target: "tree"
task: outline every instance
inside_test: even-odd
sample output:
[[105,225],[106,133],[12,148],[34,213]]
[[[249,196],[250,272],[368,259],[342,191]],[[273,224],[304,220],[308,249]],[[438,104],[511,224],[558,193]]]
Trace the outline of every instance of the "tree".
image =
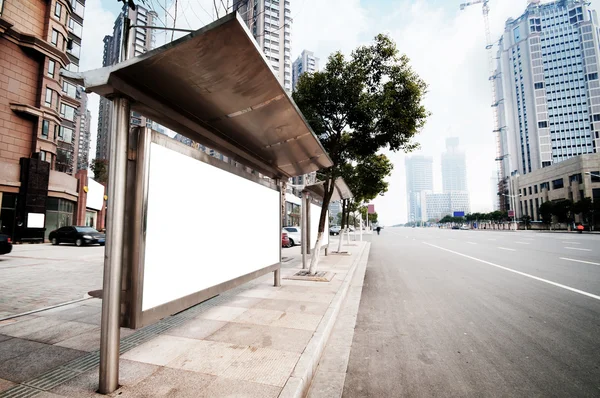
[[103,184],[107,184],[108,180],[108,161],[105,159],[93,159],[90,165],[90,167],[94,175],[94,179],[98,182]]
[[567,199],[563,199],[555,202],[554,201],[552,214],[556,216],[558,223],[568,223],[571,221],[572,217],[573,202]]
[[580,201],[573,203],[572,210],[573,215],[580,214],[582,218],[582,222],[586,224],[590,224],[590,219],[592,214],[594,205],[591,198],[582,198]]
[[528,215],[523,215],[520,220],[524,223],[525,229],[528,229],[531,225],[532,218]]
[[552,201],[547,201],[543,203],[542,203],[539,208],[539,213],[542,219],[542,222],[548,226],[550,226],[552,222],[552,217],[554,209],[554,205]]
[[399,56],[395,43],[387,35],[379,34],[372,44],[359,47],[347,58],[340,51],[333,53],[322,71],[302,74],[297,85],[293,98],[335,164],[321,173],[325,189],[316,245],[311,261],[310,273],[315,274],[318,261],[318,256],[326,219],[326,212],[333,193],[335,179],[341,176],[341,168],[350,163],[373,155],[382,149],[411,151],[418,146],[412,140],[425,123],[428,114],[421,102],[428,87],[412,69],[406,56]]

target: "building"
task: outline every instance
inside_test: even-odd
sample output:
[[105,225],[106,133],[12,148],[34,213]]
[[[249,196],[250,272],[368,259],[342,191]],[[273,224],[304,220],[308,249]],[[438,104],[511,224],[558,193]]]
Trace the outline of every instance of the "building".
[[514,176],[510,178],[511,191],[517,196],[515,205],[517,218],[527,215],[536,221],[541,221],[539,210],[540,205],[547,201],[555,201],[566,199],[576,202],[584,198],[591,198],[595,202],[600,201],[600,178],[594,176],[600,175],[600,154],[587,154],[571,158],[548,167],[523,175]]
[[452,215],[456,212],[463,212],[467,215],[470,211],[469,193],[465,191],[454,191],[442,193],[433,193],[425,191],[422,197],[422,202],[421,206],[422,212],[422,221],[435,220],[439,220],[448,215]]
[[[121,57],[124,25],[126,16],[130,19],[131,25],[142,26],[156,26],[158,19],[157,14],[153,11],[149,11],[137,3],[135,11],[124,4],[122,11],[116,19],[114,23],[113,34],[104,36],[103,66],[108,66],[113,65],[119,62]],[[99,105],[98,126],[95,158],[100,159],[108,159],[110,129],[112,125],[112,101],[101,96]],[[142,54],[155,47],[156,41],[156,31],[152,29],[137,27],[130,29],[130,34],[128,40],[128,48],[131,53],[130,56],[137,56]],[[143,126],[152,127],[152,121],[146,118],[137,112],[131,112],[131,124],[134,126]]]
[[500,209],[499,207],[498,188],[498,175],[496,171],[495,170],[490,178],[490,195],[492,203],[492,211],[496,211]]
[[[0,137],[0,231],[16,241],[40,241],[51,230],[64,225],[85,223],[87,171],[76,172],[79,148],[78,131],[82,124],[81,110],[85,108],[81,89],[72,81],[59,75],[61,69],[78,71],[85,1],[79,0],[2,0],[0,6],[0,122],[3,127]],[[97,212],[102,212],[104,206],[100,206]],[[99,197],[103,201],[103,191]],[[83,217],[78,211],[83,209]]]
[[88,102],[87,94],[81,89],[81,103],[78,110],[80,121],[77,135],[78,139],[77,171],[82,170],[87,170],[89,166],[89,152],[91,136],[90,130],[91,126],[91,113],[87,108],[87,100]]
[[303,50],[297,59],[293,62],[292,67],[292,87],[294,91],[297,84],[300,76],[306,72],[313,73],[319,70],[319,59],[315,57],[313,51]]
[[233,5],[233,10],[237,11],[245,21],[256,41],[258,45],[263,51],[270,65],[278,77],[281,84],[288,92],[292,91],[291,33],[291,28],[292,20],[291,15],[290,0],[278,1],[280,0],[234,0]]
[[441,155],[442,167],[442,184],[444,192],[457,191],[468,192],[467,184],[466,161],[465,153],[459,149],[459,139],[455,137],[446,139],[446,151]]
[[538,0],[531,0],[522,16],[507,20],[504,33],[499,41],[498,68],[495,76],[499,95],[498,108],[502,155],[498,160],[503,162],[503,181],[516,172],[524,176],[579,155],[598,152],[600,145],[600,83],[598,71],[599,53],[599,27],[596,12],[590,8],[589,2],[582,0],[561,0],[543,4]]
[[408,211],[408,222],[428,221],[423,217],[422,206],[422,200],[426,191],[433,192],[433,179],[432,168],[433,158],[416,155],[407,158],[405,162],[406,172],[406,180]]

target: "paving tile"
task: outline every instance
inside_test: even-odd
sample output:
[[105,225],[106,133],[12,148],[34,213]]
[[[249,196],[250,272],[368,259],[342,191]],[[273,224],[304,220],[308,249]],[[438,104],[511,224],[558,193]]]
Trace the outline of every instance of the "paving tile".
[[197,318],[217,320],[218,321],[230,321],[236,318],[248,309],[241,307],[216,306],[199,314]]
[[0,326],[0,334],[16,337],[22,337],[29,335],[38,331],[47,329],[61,324],[65,321],[50,318],[40,317],[34,317],[28,319]]
[[295,302],[289,300],[269,299],[263,299],[252,308],[273,310],[284,311]]
[[232,321],[242,323],[247,323],[263,325],[270,325],[276,320],[283,316],[285,313],[281,311],[250,308]]
[[86,323],[98,326],[102,325],[101,324],[101,310],[100,312],[90,315],[86,317],[80,318],[77,319],[78,322]]
[[207,340],[216,341],[247,346],[252,345],[260,339],[267,333],[269,328],[268,326],[242,323],[231,322],[211,335],[207,337]]
[[96,326],[80,322],[66,321],[61,320],[60,323],[35,332],[24,335],[23,337],[33,341],[37,341],[49,344],[55,344],[86,332],[92,331],[97,328]]
[[123,398],[146,398],[150,397],[161,398],[165,397],[174,398],[197,398],[202,392],[212,381],[216,379],[216,376],[209,375],[177,369],[167,368],[162,368],[150,376],[133,387],[123,387],[118,393],[118,397]]
[[199,398],[213,398],[217,397],[228,398],[277,398],[282,388],[279,387],[240,380],[229,379],[221,377],[218,377],[202,391],[198,395]]
[[248,347],[240,345],[213,341],[199,341],[192,347],[165,366],[169,367],[207,374],[220,375],[237,359],[246,351]]
[[306,314],[289,312],[285,312],[283,316],[278,319],[271,324],[273,326],[307,330],[312,331],[316,330],[322,318],[322,315]]
[[331,372],[346,373],[347,368],[349,359],[350,351],[350,347],[346,346],[334,345],[330,345],[328,344],[325,349],[323,353],[319,362],[319,369],[326,372]]
[[[98,388],[98,369],[92,369],[50,390],[51,393],[66,397],[70,397],[77,398],[85,396],[94,396]],[[134,386],[151,375],[160,368],[155,365],[120,359],[119,364],[119,386]]]
[[11,336],[3,335],[0,334],[0,342],[2,342],[12,338]]
[[4,391],[16,385],[12,382],[7,380],[1,379],[0,380],[0,392]]
[[285,312],[291,312],[311,314],[318,315],[322,315],[326,312],[329,307],[328,303],[311,302],[301,301],[295,301],[290,304],[290,306],[286,308]]
[[178,327],[168,330],[163,334],[167,335],[184,337],[194,339],[203,339],[212,334],[223,327],[228,324],[227,322],[208,319],[193,319]]
[[39,316],[51,316],[56,319],[60,319],[72,321],[73,320],[77,321],[77,320],[99,314],[101,313],[101,308],[93,306],[87,306],[82,304],[76,303],[80,305],[72,307],[71,306],[59,307],[51,310],[45,311],[38,313]]
[[198,340],[194,340],[181,337],[160,335],[145,343],[125,353],[120,358],[158,365],[165,365],[190,349],[193,345],[198,343]]
[[239,293],[238,296],[248,297],[263,298],[272,298],[277,292],[277,288],[272,287],[274,288],[269,289],[265,288],[257,288],[253,289],[245,290],[244,291]]
[[298,353],[302,353],[308,344],[313,335],[313,331],[277,327],[269,326],[264,333],[261,334],[260,338],[254,341],[251,345],[256,347],[267,348]]
[[10,340],[6,340],[0,343],[0,363],[7,360],[11,358],[17,357],[42,348],[47,347],[47,345],[42,343],[16,338],[11,338]]
[[55,368],[71,360],[84,355],[84,352],[56,346],[48,346],[5,361],[0,362],[0,378],[19,383],[32,379],[47,371]]
[[291,374],[301,354],[284,351],[252,347],[247,350],[223,373],[223,377],[283,387],[287,379]]
[[345,380],[345,373],[330,372],[326,372],[318,370],[312,382],[307,398],[339,398],[342,396]]
[[235,296],[230,299],[225,301],[223,304],[224,305],[232,307],[236,307],[249,308],[253,307],[259,302],[263,300],[262,298],[252,297]]

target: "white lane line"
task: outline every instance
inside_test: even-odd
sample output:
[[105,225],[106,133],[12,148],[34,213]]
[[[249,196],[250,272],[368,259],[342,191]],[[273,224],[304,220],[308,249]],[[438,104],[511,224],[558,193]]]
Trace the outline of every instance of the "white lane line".
[[498,239],[488,239],[488,241],[495,241]]
[[591,249],[580,248],[572,247],[565,247],[563,248],[572,250],[587,251],[591,251]]
[[510,251],[516,251],[516,249],[501,247],[497,247],[500,249]]
[[449,238],[447,239],[450,241],[454,241],[457,239]]
[[565,241],[567,242],[562,242],[560,243],[567,244],[576,245],[580,245],[580,243],[579,242]]
[[496,264],[451,250],[438,246],[425,242],[421,242],[427,245],[433,247],[476,261],[499,268],[500,269],[530,278],[536,280],[555,286],[583,295],[593,298],[600,301],[600,296],[571,287],[548,280],[529,274]]
[[474,245],[478,244],[477,243],[468,241],[467,243]]
[[598,263],[587,261],[573,259],[567,258],[561,258],[559,259],[569,261],[582,263],[587,264],[596,265],[600,266],[600,263]]
[[527,242],[523,242],[517,241],[518,242],[514,242],[518,244],[528,245],[531,244]]

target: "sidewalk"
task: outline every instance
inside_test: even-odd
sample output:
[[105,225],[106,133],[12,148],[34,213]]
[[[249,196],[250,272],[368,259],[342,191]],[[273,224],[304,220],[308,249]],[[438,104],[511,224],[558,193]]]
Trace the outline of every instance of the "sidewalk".
[[[282,264],[282,287],[272,287],[272,273],[171,317],[137,331],[122,329],[121,352],[120,388],[110,396],[129,397],[213,397],[229,396],[250,397],[300,397],[306,394],[320,358],[343,302],[360,259],[368,258],[369,242],[352,242],[346,249],[352,252],[351,256],[333,255],[321,258],[320,270],[333,271],[335,275],[331,282],[310,282],[284,279],[300,269],[300,257],[295,255]],[[100,300],[91,299],[85,301],[0,323],[0,397],[102,397],[96,392],[98,385],[98,363]]]

